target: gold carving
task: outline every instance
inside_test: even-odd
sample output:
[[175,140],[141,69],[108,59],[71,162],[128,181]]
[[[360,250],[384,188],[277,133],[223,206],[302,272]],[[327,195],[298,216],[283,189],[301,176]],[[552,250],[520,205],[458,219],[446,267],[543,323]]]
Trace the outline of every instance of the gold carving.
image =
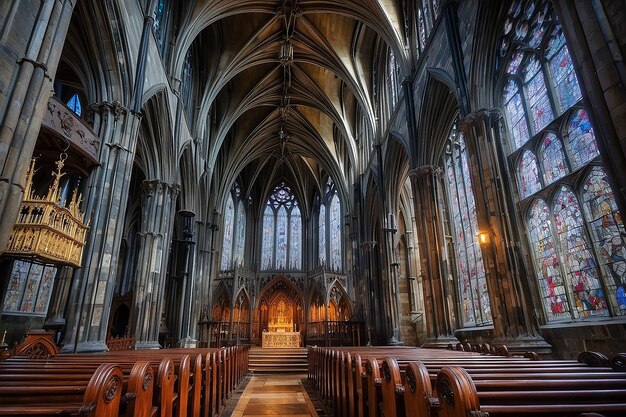
[[84,224],[84,214],[79,209],[81,198],[76,188],[67,207],[61,205],[59,185],[62,176],[63,160],[56,161],[57,169],[52,172],[54,180],[45,197],[35,195],[33,189],[33,178],[35,170],[35,160],[33,160],[27,175],[23,201],[20,208],[20,213],[11,235],[5,254],[22,257],[34,257],[57,264],[66,264],[77,268],[81,266],[82,251],[88,226]]
[[262,332],[262,348],[291,348],[300,347],[300,332]]

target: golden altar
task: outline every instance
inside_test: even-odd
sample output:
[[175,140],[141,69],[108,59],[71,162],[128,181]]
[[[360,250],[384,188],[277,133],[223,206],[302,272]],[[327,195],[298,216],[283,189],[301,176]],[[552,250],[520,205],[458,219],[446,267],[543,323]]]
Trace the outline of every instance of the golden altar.
[[295,348],[300,347],[300,332],[270,332],[264,331],[262,334],[262,348]]
[[270,308],[270,319],[267,328],[270,331],[263,331],[262,336],[262,348],[289,348],[300,347],[300,332],[294,332],[293,309],[292,305],[286,301],[283,297],[278,297]]

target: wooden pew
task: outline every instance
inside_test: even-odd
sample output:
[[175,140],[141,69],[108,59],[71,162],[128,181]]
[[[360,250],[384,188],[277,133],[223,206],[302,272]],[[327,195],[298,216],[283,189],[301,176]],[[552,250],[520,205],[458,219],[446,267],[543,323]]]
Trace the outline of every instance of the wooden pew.
[[[404,393],[407,389],[404,379],[404,372],[390,367],[385,357],[392,354],[404,365],[421,358],[430,373],[429,378],[434,380],[438,373],[455,365],[462,365],[478,384],[478,394],[488,406],[498,406],[497,401],[520,400],[524,398],[530,403],[539,386],[545,388],[546,377],[563,389],[567,388],[567,380],[575,377],[581,380],[577,388],[584,388],[583,384],[598,384],[606,386],[610,390],[598,391],[589,394],[587,404],[560,407],[566,415],[572,415],[573,410],[582,411],[595,411],[620,409],[619,396],[624,394],[622,386],[626,375],[615,371],[608,367],[610,362],[602,355],[587,353],[580,356],[579,361],[536,361],[536,355],[526,358],[511,358],[461,351],[438,351],[430,349],[391,349],[385,348],[333,348],[334,353],[326,349],[309,349],[310,377],[318,390],[334,408],[337,416],[351,416],[405,415]],[[504,392],[481,391],[482,381],[494,380],[514,393],[509,399]],[[535,391],[527,393],[513,389],[515,382],[524,379],[536,381]],[[550,394],[544,394],[544,401],[565,402],[557,391],[551,388]],[[593,404],[594,397],[617,403],[604,408]],[[619,356],[615,361],[617,367],[623,365],[623,357]],[[530,404],[524,404],[523,410],[530,411],[534,408]],[[349,362],[347,353],[337,354],[343,350],[352,350]],[[494,352],[482,345],[479,350],[483,352]],[[553,404],[552,409],[559,410],[559,404]],[[436,400],[431,391],[429,397],[432,401]],[[577,386],[572,381],[569,388]],[[502,407],[492,410],[502,412]],[[508,353],[503,348],[500,352]],[[366,356],[362,361],[361,354]],[[492,384],[488,388],[494,390]],[[537,411],[543,408],[535,407]]]
[[[62,393],[67,397],[42,412],[63,412],[64,403],[74,410],[80,402],[78,396],[86,390],[87,383],[99,365],[105,362],[115,362],[122,372],[124,396],[119,410],[112,415],[123,415],[152,416],[156,412],[165,417],[175,416],[180,417],[213,417],[222,412],[225,402],[248,371],[248,347],[234,347],[226,349],[184,349],[114,352],[86,355],[60,355],[45,359],[14,358],[0,363],[0,395],[11,386],[15,389],[16,383],[30,402],[42,397],[42,392]],[[156,374],[146,375],[140,381],[136,368],[140,364],[144,370],[158,369]],[[39,387],[39,390],[28,391],[27,385]],[[71,404],[68,400],[67,393],[74,393]],[[28,410],[21,406],[21,411],[14,411],[18,415]],[[139,392],[137,388],[146,386],[146,390]],[[11,398],[12,404],[16,403],[15,398]],[[147,359],[143,363],[137,359]]]

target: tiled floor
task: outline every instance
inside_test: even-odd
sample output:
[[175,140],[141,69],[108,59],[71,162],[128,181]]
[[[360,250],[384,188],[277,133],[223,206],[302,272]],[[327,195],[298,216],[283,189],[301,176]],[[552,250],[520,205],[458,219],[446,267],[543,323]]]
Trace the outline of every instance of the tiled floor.
[[234,408],[231,417],[277,416],[302,417],[318,416],[312,403],[301,382],[305,375],[295,374],[291,375],[253,375]]

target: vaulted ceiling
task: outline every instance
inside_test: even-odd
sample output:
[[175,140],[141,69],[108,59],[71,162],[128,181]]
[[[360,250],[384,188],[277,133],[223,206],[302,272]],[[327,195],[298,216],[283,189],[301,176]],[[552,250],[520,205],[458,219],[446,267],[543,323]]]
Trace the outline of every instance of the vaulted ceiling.
[[[195,97],[196,115],[190,130],[207,142],[205,159],[213,171],[214,182],[223,191],[238,179],[246,193],[253,193],[264,199],[278,181],[284,181],[291,185],[306,210],[316,189],[320,190],[328,173],[343,193],[365,168],[359,160],[359,143],[355,133],[357,109],[366,116],[373,132],[378,130],[373,71],[390,46],[402,67],[404,61],[404,27],[401,23],[399,0],[260,0],[216,1],[199,2],[187,13],[178,42],[180,52],[192,48],[199,84]],[[174,64],[182,68],[183,56],[174,59]]]

